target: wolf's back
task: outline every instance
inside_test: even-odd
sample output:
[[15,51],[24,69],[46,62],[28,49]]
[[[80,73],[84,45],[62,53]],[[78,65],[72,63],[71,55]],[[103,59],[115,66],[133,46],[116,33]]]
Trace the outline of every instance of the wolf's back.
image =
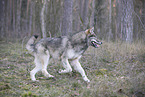
[[31,37],[28,41],[26,45],[26,49],[30,52],[28,53],[32,53],[34,50],[34,44],[36,40],[38,37],[38,35],[35,35]]

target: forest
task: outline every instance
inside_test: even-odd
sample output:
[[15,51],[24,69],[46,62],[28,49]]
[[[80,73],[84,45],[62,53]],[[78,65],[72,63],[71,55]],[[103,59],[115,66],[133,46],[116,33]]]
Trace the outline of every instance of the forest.
[[[0,0],[0,96],[5,97],[145,97],[145,28],[145,0]],[[50,37],[69,36],[81,31],[85,31],[86,29],[94,27],[94,31],[97,36],[103,43],[99,48],[89,47],[80,60],[80,62],[86,73],[91,82],[87,83],[83,81],[81,76],[78,72],[74,71],[72,73],[62,74],[58,73],[59,69],[63,68],[60,61],[54,60],[48,65],[48,71],[56,78],[45,78],[40,71],[36,76],[39,82],[35,82],[31,81],[30,76],[30,71],[35,67],[34,62],[34,57],[28,53],[25,47],[27,40],[33,35],[39,35],[39,39],[41,38]]]
[[86,29],[93,26],[95,27],[95,31],[98,37],[104,40],[111,41],[122,40],[131,42],[135,40],[145,40],[145,5],[145,1],[143,0],[1,0],[0,3],[0,22],[1,20],[0,29],[0,37],[3,38],[12,38],[16,37],[18,38],[22,38],[26,36],[30,36],[36,34],[41,35],[41,37],[49,36],[56,37],[62,35],[70,34],[78,32]]

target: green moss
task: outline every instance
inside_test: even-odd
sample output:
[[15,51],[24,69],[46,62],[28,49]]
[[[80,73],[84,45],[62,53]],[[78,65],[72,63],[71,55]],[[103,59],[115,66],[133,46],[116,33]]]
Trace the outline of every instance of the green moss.
[[33,92],[29,91],[24,93],[20,96],[25,97],[37,97],[37,95],[32,93]]

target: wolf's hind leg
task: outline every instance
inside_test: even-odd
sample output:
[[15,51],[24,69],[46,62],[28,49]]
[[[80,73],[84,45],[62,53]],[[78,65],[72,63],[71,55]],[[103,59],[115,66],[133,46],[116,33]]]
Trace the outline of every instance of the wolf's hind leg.
[[36,66],[31,72],[30,70],[30,77],[32,81],[36,81],[35,74],[42,69],[41,63],[39,59],[38,59],[36,56],[34,61]]
[[79,62],[79,59],[76,59],[72,61],[71,64],[77,72],[79,72],[82,76],[84,81],[89,82],[91,81],[87,78],[87,77],[84,70]]
[[72,72],[72,69],[68,61],[69,60],[65,58],[63,59],[62,60],[63,66],[65,69],[64,70],[60,70],[59,73],[67,73]]
[[42,66],[42,73],[43,73],[45,77],[54,77],[54,76],[48,73],[47,68],[49,62],[49,58],[50,56],[48,51],[46,51],[46,55],[41,56],[42,60],[41,59],[42,62],[40,63],[44,64]]

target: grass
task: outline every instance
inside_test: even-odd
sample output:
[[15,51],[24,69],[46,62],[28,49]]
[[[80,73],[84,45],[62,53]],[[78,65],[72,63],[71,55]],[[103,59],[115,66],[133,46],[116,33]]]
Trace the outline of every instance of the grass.
[[27,51],[22,47],[21,42],[8,42],[0,41],[0,79],[0,93],[1,97],[132,97],[145,97],[145,44],[140,42],[131,44],[127,43],[117,42],[104,42],[104,44],[97,49],[90,47],[85,53],[80,61],[82,65],[85,70],[88,77],[91,81],[89,84],[83,81],[81,75],[75,71],[71,73],[65,74],[58,74],[58,70],[62,67],[59,62],[55,63],[54,61],[48,65],[48,69],[49,73],[55,76],[55,78],[48,78],[50,79],[44,77],[41,72],[37,73],[36,77],[41,82],[35,82],[31,81],[29,75],[30,71],[34,68],[33,57],[27,53]]

